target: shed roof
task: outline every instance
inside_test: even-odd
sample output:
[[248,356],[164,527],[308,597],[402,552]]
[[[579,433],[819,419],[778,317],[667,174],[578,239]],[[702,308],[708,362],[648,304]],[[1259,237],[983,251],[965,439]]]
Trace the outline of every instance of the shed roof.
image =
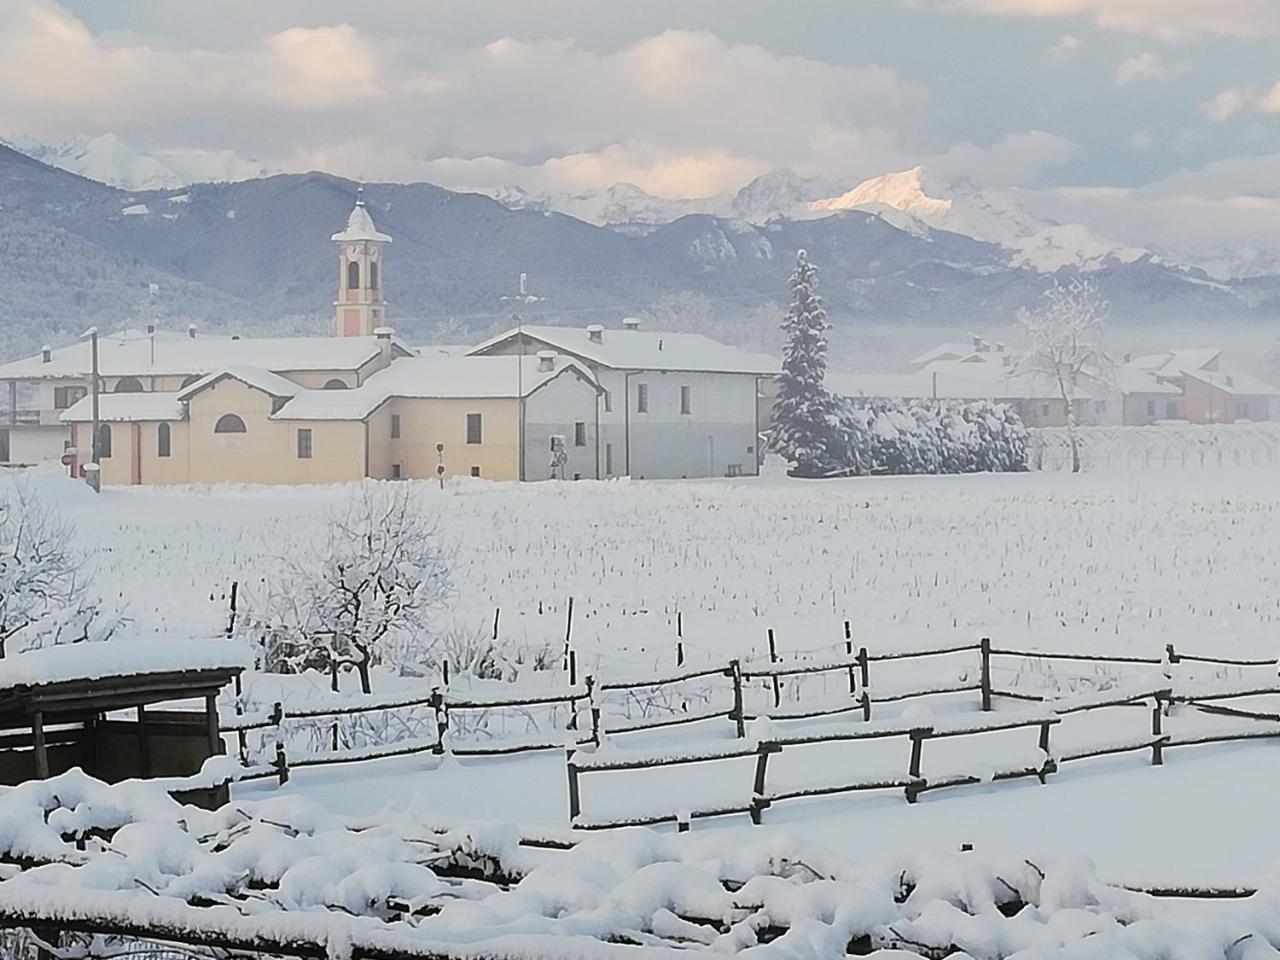
[[154,639],[138,640],[119,640],[65,644],[8,656],[0,660],[0,691],[85,680],[103,681],[112,678],[134,678],[188,671],[226,671],[237,673],[254,665],[253,653],[245,644],[228,640],[192,640],[180,643],[161,643]]
[[602,366],[620,370],[644,370],[750,374],[758,376],[776,375],[780,368],[778,360],[766,354],[748,352],[699,334],[604,328],[599,342],[593,341],[588,328],[544,325],[525,325],[507,331],[473,348],[471,354],[484,354],[521,333],[553,348]]
[[[171,392],[153,392],[148,393],[102,394],[99,399],[99,420],[109,422],[143,421],[147,422],[178,421],[185,418],[185,408],[178,398],[178,394]],[[60,418],[64,423],[93,422],[92,398],[86,396],[64,411]]]

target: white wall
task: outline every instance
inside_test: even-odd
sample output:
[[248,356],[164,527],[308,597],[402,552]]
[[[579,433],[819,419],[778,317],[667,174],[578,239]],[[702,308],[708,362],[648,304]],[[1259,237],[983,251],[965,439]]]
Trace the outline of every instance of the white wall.
[[[551,457],[551,436],[563,435],[568,460],[555,474],[565,479],[597,479],[597,393],[593,386],[571,372],[566,371],[530,395],[525,401],[524,479],[533,481],[552,478]],[[578,421],[584,424],[585,443],[582,447],[575,444],[575,425]],[[603,446],[599,455],[603,464]]]
[[[628,374],[606,369],[598,372],[602,386],[610,392],[613,411],[601,414],[601,469],[607,476],[607,444],[613,444],[614,475],[623,475],[629,471],[634,478],[665,479],[726,476],[730,464],[737,465],[742,475],[754,475],[758,472],[757,435],[757,387],[755,375],[663,372],[645,371]],[[638,411],[639,386],[648,386],[648,413]],[[690,390],[690,414],[681,414],[681,386]]]

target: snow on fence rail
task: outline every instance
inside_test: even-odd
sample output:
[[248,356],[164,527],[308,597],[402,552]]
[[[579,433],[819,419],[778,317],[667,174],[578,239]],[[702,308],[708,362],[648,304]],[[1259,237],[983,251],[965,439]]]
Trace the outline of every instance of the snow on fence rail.
[[[569,822],[587,830],[674,822],[683,831],[692,819],[746,813],[759,825],[764,811],[778,802],[868,790],[901,789],[909,803],[928,790],[1034,775],[1043,783],[1063,763],[1129,752],[1150,751],[1152,765],[1161,765],[1167,748],[1280,736],[1280,713],[1224,706],[1216,701],[1280,695],[1276,661],[1179,654],[1170,643],[1161,657],[999,649],[984,638],[979,644],[891,653],[873,657],[863,647],[853,661],[799,667],[768,665],[736,671],[742,677],[776,677],[805,671],[851,671],[850,692],[863,719],[861,723],[815,731],[775,732],[772,722],[831,715],[826,712],[763,714],[766,731],[744,742],[741,723],[737,740],[661,750],[637,751],[599,748],[600,740],[566,748]],[[644,771],[748,759],[755,760],[749,793],[744,787],[735,798],[694,807],[680,798],[639,814],[584,817],[582,776],[593,774]],[[973,651],[979,651],[980,666],[978,683],[940,683],[876,696],[880,703],[971,691],[980,692],[980,713],[924,722],[911,720],[871,721],[869,667],[875,661],[911,660]],[[996,657],[1059,660],[1164,667],[1158,679],[1056,699],[997,688],[992,683],[992,659]],[[771,756],[795,755],[805,748],[857,742],[896,740],[910,744],[906,762],[895,771],[874,771],[858,777],[771,787],[768,780]],[[1025,728],[1037,730],[1035,751],[983,765],[981,772],[952,771],[926,776],[923,769],[925,742],[1002,733]],[[1069,717],[1122,707],[1145,707],[1150,713],[1150,733],[1089,740],[1051,751],[1050,731]],[[1270,669],[1270,681],[1174,683],[1170,667],[1182,662],[1242,668],[1263,667]],[[1207,715],[1252,721],[1245,727],[1188,731],[1175,737],[1164,729],[1164,719],[1175,705],[1185,705]],[[1037,702],[1040,709],[992,712],[995,698]]]

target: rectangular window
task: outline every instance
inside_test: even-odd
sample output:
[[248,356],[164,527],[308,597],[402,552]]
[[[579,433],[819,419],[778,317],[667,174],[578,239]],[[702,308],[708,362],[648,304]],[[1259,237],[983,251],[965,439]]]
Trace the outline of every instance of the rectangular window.
[[1147,415],[1150,417],[1156,417],[1156,402],[1153,400],[1149,400],[1147,403]]
[[477,464],[470,467],[470,476],[478,479],[481,475],[480,468]]
[[680,387],[680,411],[682,415],[687,415],[691,414],[691,389],[688,385]]
[[585,447],[587,444],[586,422],[579,421],[574,423],[574,442],[576,447]]
[[649,409],[648,398],[648,384],[637,384],[637,413],[647,413]]
[[606,389],[603,393],[604,412],[608,413],[612,413],[612,399],[611,392]]
[[1050,409],[1049,404],[1046,403],[1041,405],[1041,417],[1048,417]]
[[1237,403],[1237,419],[1247,419],[1249,416],[1249,406],[1247,402]]
[[466,415],[466,444],[482,444],[482,415],[478,413],[471,413]]
[[297,459],[312,459],[312,430],[309,428],[299,428],[297,431]]
[[611,444],[606,444],[605,451],[605,471],[607,475],[612,475],[614,472],[613,453],[613,445]]
[[1177,419],[1177,403],[1174,401],[1169,401],[1166,406],[1166,416],[1171,419]]
[[393,463],[391,466],[391,479],[402,479],[402,465],[398,463]]
[[399,414],[392,414],[390,418],[390,435],[392,439],[399,439],[401,436],[401,420]]
[[54,408],[61,410],[67,409],[87,395],[87,388],[80,386],[66,386],[64,387],[55,387],[54,394]]

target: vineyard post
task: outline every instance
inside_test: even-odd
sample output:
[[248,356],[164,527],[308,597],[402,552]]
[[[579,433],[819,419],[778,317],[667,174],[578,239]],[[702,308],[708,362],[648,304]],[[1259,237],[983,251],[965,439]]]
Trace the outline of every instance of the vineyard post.
[[564,653],[565,669],[568,670],[568,663],[570,648],[574,606],[574,599],[571,595],[568,599],[564,643]]
[[[771,664],[776,664],[778,660],[776,649],[774,628],[768,628],[768,643],[770,660]],[[772,683],[774,706],[776,708],[780,707],[781,698],[780,681],[778,676],[775,673],[772,677]]]
[[570,717],[568,723],[568,729],[576,731],[578,729],[577,702],[577,698],[572,696],[572,688],[576,686],[577,682],[577,672],[576,651],[571,650],[569,653],[569,682],[571,690],[569,705],[570,709]]
[[845,646],[846,654],[850,661],[848,673],[849,679],[849,692],[851,697],[856,696],[856,687],[854,666],[852,662],[853,658],[853,649],[851,627],[850,621],[846,619],[844,623]]
[[859,648],[857,659],[859,669],[862,694],[861,696],[863,716],[863,721],[869,721],[871,717],[871,701],[869,689],[869,655],[866,646],[864,646]]
[[991,640],[985,637],[980,640],[981,674],[981,708],[983,712],[990,712],[992,708],[991,654]]
[[1162,707],[1161,700],[1164,693],[1158,692],[1154,699],[1154,706],[1152,713],[1151,729],[1153,738],[1152,747],[1152,765],[1163,765],[1163,757],[1162,726]]
[[908,803],[915,803],[920,788],[922,751],[923,742],[926,731],[918,729],[910,731],[911,745],[911,750],[909,766],[909,777],[911,782],[906,786],[905,792]]
[[499,634],[500,607],[495,607],[492,634],[492,638],[495,642],[498,640]]

